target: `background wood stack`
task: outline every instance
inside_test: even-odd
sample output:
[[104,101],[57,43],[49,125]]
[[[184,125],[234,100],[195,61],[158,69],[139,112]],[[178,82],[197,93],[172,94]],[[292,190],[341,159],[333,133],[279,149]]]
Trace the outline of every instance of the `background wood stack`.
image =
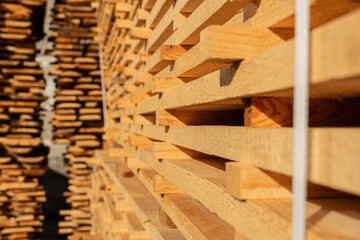
[[55,70],[50,73],[58,76],[56,83],[56,101],[52,124],[55,126],[54,143],[69,144],[68,151],[66,155],[67,165],[66,169],[69,176],[69,191],[64,193],[67,198],[67,203],[71,204],[71,210],[61,210],[60,214],[65,216],[65,221],[59,223],[60,233],[68,235],[68,239],[77,239],[81,236],[86,235],[90,230],[89,196],[90,184],[89,175],[91,170],[89,164],[95,148],[101,148],[101,137],[103,124],[102,119],[102,97],[98,54],[99,56],[95,12],[90,1],[59,0],[55,5],[52,37],[55,43],[55,49],[51,54],[57,57],[58,61],[54,66]]
[[[292,124],[294,75],[294,0],[236,0],[180,0],[106,1],[96,2],[107,94],[107,126],[104,136],[106,150],[96,152],[98,163],[92,176],[92,239],[291,239],[291,227],[293,136]],[[348,0],[311,0],[311,46],[309,156],[307,214],[307,239],[360,239],[360,200],[359,149],[360,133],[359,125],[360,67],[360,32],[355,30],[360,20],[360,3]]]
[[46,100],[42,93],[46,83],[42,79],[43,72],[35,61],[36,49],[35,44],[43,35],[41,26],[43,21],[46,0],[15,1],[5,0],[0,2],[0,139],[0,239],[38,239],[43,223],[42,203],[46,201],[45,192],[39,183],[39,179],[46,171],[46,162],[47,148],[42,145],[40,137],[42,126],[40,102]]

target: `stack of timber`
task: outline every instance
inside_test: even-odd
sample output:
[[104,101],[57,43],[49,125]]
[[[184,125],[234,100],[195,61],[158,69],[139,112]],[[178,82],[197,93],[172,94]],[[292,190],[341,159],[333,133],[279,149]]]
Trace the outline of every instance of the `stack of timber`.
[[69,178],[68,191],[64,193],[67,202],[72,208],[59,212],[66,219],[59,223],[59,232],[68,236],[68,239],[79,239],[87,235],[90,231],[89,191],[90,187],[91,158],[96,148],[101,148],[103,130],[102,109],[102,96],[99,63],[99,56],[95,10],[91,5],[91,1],[85,0],[57,0],[55,6],[53,17],[53,30],[52,34],[55,44],[55,49],[51,54],[57,57],[58,62],[52,66],[56,69],[50,73],[57,76],[56,83],[56,97],[55,110],[52,123],[55,128],[54,143],[61,144],[69,144],[68,152],[65,156],[67,164],[66,168]]
[[41,136],[42,124],[40,103],[45,100],[43,93],[45,83],[42,77],[43,73],[35,59],[36,53],[35,43],[42,37],[42,23],[45,11],[45,0],[34,0],[24,1],[2,0],[0,4],[0,239],[39,239],[43,223],[42,203],[46,201],[45,192],[39,182],[39,178],[46,173],[46,161],[47,149],[41,142]]
[[[115,1],[101,0],[96,3],[99,34],[106,90],[107,119],[104,137],[104,150],[97,150],[92,181],[91,205],[92,217],[91,237],[97,239],[291,239],[292,176],[293,172],[293,117],[295,0],[169,0]],[[356,29],[360,20],[360,2],[348,0],[311,0],[311,55],[309,124],[308,187],[306,206],[306,239],[360,239],[360,160],[360,108],[360,32]]]

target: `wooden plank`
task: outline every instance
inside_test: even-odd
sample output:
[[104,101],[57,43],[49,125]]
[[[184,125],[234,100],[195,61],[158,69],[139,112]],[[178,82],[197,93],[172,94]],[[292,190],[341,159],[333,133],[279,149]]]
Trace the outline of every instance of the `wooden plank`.
[[135,157],[127,157],[126,160],[127,167],[130,169],[134,168],[137,169],[149,168],[149,166],[143,161],[142,160]]
[[[173,108],[211,102],[222,101],[238,97],[262,96],[271,97],[291,97],[293,94],[294,81],[293,83],[294,70],[292,65],[287,63],[294,61],[294,41],[289,41],[268,51],[234,65],[225,69],[207,75],[197,80],[168,91],[163,94],[159,106],[165,109]],[[357,33],[349,31],[343,34],[336,42],[324,41],[340,29],[346,29],[343,27],[356,23],[360,12],[356,10],[348,15],[312,31],[312,59],[311,63],[310,96],[317,97],[359,96],[357,90],[359,71],[355,64],[360,63],[359,54],[353,54],[359,49],[353,45],[359,41],[354,41],[349,46],[346,39],[358,39]],[[337,49],[336,56],[329,50],[335,48]],[[336,63],[332,61],[328,59],[336,59]],[[352,56],[350,61],[347,56]],[[336,48],[336,46],[343,46],[340,48]],[[268,59],[272,59],[271,64]],[[327,70],[332,68],[332,72]],[[257,86],[253,89],[251,86]]]
[[116,20],[115,24],[117,28],[122,29],[130,29],[132,26],[132,21],[128,19],[116,19]]
[[128,227],[130,233],[130,237],[133,239],[151,239],[149,233],[144,229],[143,225],[138,219],[134,212],[130,211],[125,211],[123,215],[124,217],[125,222]]
[[233,1],[221,0],[214,2],[211,0],[204,0],[187,19],[177,31],[175,37],[174,35],[175,42],[170,44],[193,45],[199,42],[200,32],[205,28],[210,25],[223,24],[229,20],[233,16],[244,7],[252,1],[248,0],[239,0]]
[[[168,37],[174,32],[173,25],[173,8],[169,7],[167,10],[167,6],[165,6],[164,11],[166,10],[167,11],[164,16],[160,16],[162,17],[158,24],[156,26],[152,34],[149,38],[146,47],[148,52],[153,52],[157,50],[163,42],[165,42]],[[172,1],[167,1],[165,5],[166,5]],[[150,22],[151,18],[150,20],[151,14],[149,17],[149,21],[146,22]]]
[[146,137],[142,136],[129,136],[129,144],[132,146],[140,147],[143,146],[152,146],[153,141],[150,139]]
[[17,233],[21,233],[25,232],[29,233],[31,232],[35,232],[35,229],[32,227],[18,227],[14,228],[5,228],[1,230],[1,234],[4,235],[12,234]]
[[[257,239],[266,239],[274,236],[278,239],[288,239],[291,235],[291,201],[278,199],[262,201],[258,200],[242,202],[224,193],[225,183],[225,172],[222,170],[224,165],[208,165],[205,161],[183,160],[169,160],[164,162],[165,176],[187,193],[194,198],[198,199],[205,207],[218,214],[220,217],[233,226],[245,236],[251,236]],[[327,239],[327,234],[337,234],[347,236],[354,234],[353,238],[358,234],[353,231],[343,230],[348,228],[349,224],[352,226],[359,224],[358,217],[351,217],[338,207],[340,206],[351,209],[356,216],[358,209],[353,207],[357,204],[357,198],[343,198],[341,199],[317,199],[307,203],[307,236],[310,238]],[[334,221],[327,213],[333,210],[336,216],[348,221],[347,223]],[[324,217],[320,220],[311,218],[312,213],[322,211]],[[322,231],[323,227],[327,227],[332,224],[332,231]],[[274,222],[281,224],[282,228],[273,228]],[[267,220],[272,218],[272,222]],[[261,219],[258,214],[261,214]]]
[[194,79],[184,78],[164,78],[158,77],[153,79],[154,85],[154,86],[152,89],[152,93],[162,93],[175,87],[180,86],[188,82],[193,80]]
[[[293,125],[293,98],[252,98],[247,104],[244,117],[245,119],[245,126],[254,127],[287,127]],[[346,99],[310,99],[309,113],[309,126],[313,127],[320,126],[357,126],[359,123],[358,103],[358,99],[354,98]]]
[[163,60],[172,61],[176,60],[188,51],[188,50],[192,47],[183,45],[184,46],[178,45],[164,45],[160,47],[160,60]]
[[234,230],[231,226],[225,223],[216,215],[212,213],[205,207],[201,204],[192,200],[188,195],[184,194],[173,194],[164,196],[164,208],[171,218],[179,228],[186,238],[187,239],[234,239],[235,235]]
[[[289,177],[284,175],[266,171],[251,165],[242,163],[228,162],[226,165],[226,190],[233,196],[240,199],[245,200],[251,199],[292,198],[292,179]],[[313,183],[308,183],[307,188],[307,198],[326,197],[334,197],[345,196],[345,194],[312,184]]]
[[182,13],[191,13],[204,1],[202,0],[197,0],[193,1],[185,0],[180,0],[182,1],[178,1],[176,6],[175,6],[178,11]]
[[174,144],[163,142],[154,142],[152,146],[152,150],[154,154],[154,157],[158,159],[178,159],[199,158],[203,158],[210,157],[200,152],[193,151],[193,150],[174,145]]
[[[153,139],[164,141],[210,155],[232,160],[251,164],[267,170],[291,176],[292,172],[292,154],[292,148],[293,130],[288,128],[253,128],[218,126],[173,126],[166,130],[165,127],[148,125],[143,125],[141,132],[143,135]],[[353,171],[354,166],[358,164],[356,160],[359,153],[356,144],[359,135],[356,128],[311,128],[309,133],[312,144],[310,150],[309,165],[314,167],[309,167],[308,180],[314,183],[338,190],[356,194],[360,193],[355,182],[359,181]],[[346,173],[341,175],[335,174],[339,171]]]
[[109,157],[111,158],[128,157],[133,157],[133,154],[126,150],[127,149],[121,148],[110,148],[108,151]]
[[[150,232],[152,238],[163,239],[184,239],[181,233],[176,229],[170,229],[166,226],[162,226],[158,219],[158,213],[161,207],[154,198],[147,190],[139,181],[135,176],[129,177],[117,177],[107,165],[103,162],[102,164],[104,168],[109,175],[122,193],[132,208],[134,212],[140,221],[141,222],[145,223],[145,229]],[[100,154],[99,152],[96,153]]]
[[115,5],[115,11],[118,12],[130,12],[132,8],[132,5],[128,3],[122,2],[117,2]]
[[133,118],[135,124],[139,124],[148,125],[154,124],[156,120],[154,115],[134,115]]
[[130,31],[130,36],[132,39],[136,39],[145,40],[149,38],[152,32],[152,30],[148,28],[133,27]]
[[156,1],[157,0],[144,0],[143,3],[144,6],[142,6],[146,9],[152,9]]
[[227,66],[231,63],[244,59],[249,58],[283,42],[284,41],[268,29],[264,28],[249,28],[233,26],[209,26],[200,33],[200,40],[199,44],[195,46],[183,55],[175,62],[174,67],[175,75],[178,77],[188,77],[197,78]]
[[182,193],[182,192],[177,186],[173,184],[162,176],[163,175],[154,175],[153,178],[153,192],[157,193],[157,194],[176,193]]
[[133,103],[137,103],[142,101],[152,96],[146,93],[131,93],[131,102]]

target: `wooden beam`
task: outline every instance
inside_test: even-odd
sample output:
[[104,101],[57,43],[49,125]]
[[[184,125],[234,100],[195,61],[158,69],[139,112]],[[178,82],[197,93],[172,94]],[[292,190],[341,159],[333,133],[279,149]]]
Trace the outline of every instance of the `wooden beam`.
[[[134,175],[130,176],[128,175],[122,175],[118,177],[116,175],[107,164],[105,164],[103,157],[100,157],[105,153],[97,152],[97,156],[102,160],[102,165],[111,178],[117,186],[124,197],[131,207],[138,218],[140,222],[146,222],[145,229],[151,229],[150,233],[152,238],[163,239],[163,240],[170,239],[179,240],[184,238],[178,229],[172,229],[160,223],[158,216],[161,207],[152,195]],[[120,167],[124,169],[124,174],[129,173],[126,171],[126,167],[121,164],[120,163]]]
[[150,125],[155,124],[156,119],[155,115],[144,115],[146,114],[142,115],[138,114],[133,116],[134,122],[134,124]]
[[128,19],[116,19],[116,22],[115,23],[117,28],[122,29],[130,29],[132,26],[132,21]]
[[133,103],[137,103],[142,101],[152,96],[148,95],[150,94],[144,93],[131,93],[131,102]]
[[190,46],[172,45],[164,45],[160,47],[160,60],[171,61],[177,60],[180,57],[185,53],[192,47]]
[[193,150],[174,145],[174,144],[163,142],[154,142],[152,148],[153,153],[155,158],[160,159],[178,159],[199,158],[203,158],[210,157],[200,152],[193,151]]
[[235,238],[234,228],[226,223],[215,214],[211,212],[205,207],[200,203],[191,199],[192,198],[185,194],[169,194],[164,197],[163,203],[163,207],[170,217],[178,227],[186,239],[197,239],[201,240],[210,239],[227,239],[231,240]]
[[192,78],[184,78],[168,77],[170,78],[162,77],[154,77],[153,79],[154,83],[154,87],[152,91],[152,93],[162,93],[173,88],[184,84],[193,80]]
[[[223,24],[225,23],[240,10],[251,2],[251,0],[238,0],[234,1],[222,0],[218,1],[215,3],[211,0],[204,0],[194,11],[181,26],[176,32],[176,35],[172,36],[175,42],[171,44],[194,45],[198,43],[200,38],[200,32],[205,28],[211,25],[219,24]],[[203,21],[199,21],[200,18]]]
[[116,211],[128,211],[132,210],[131,206],[128,204],[126,200],[117,200],[116,199],[115,204]]
[[127,157],[126,159],[127,167],[131,169],[132,168],[138,169],[141,168],[149,168],[149,166],[143,161],[142,160],[135,157]]
[[108,151],[109,157],[112,158],[129,157],[133,157],[133,154],[126,150],[127,149],[121,148],[110,148]]
[[[166,5],[163,11],[167,11],[162,17],[160,21],[157,24],[152,34],[148,40],[147,43],[146,48],[147,46],[147,51],[151,52],[155,52],[173,33],[174,32],[173,25],[173,9],[174,8],[170,7],[166,9]],[[170,3],[170,1],[167,2]]]
[[[294,41],[290,40],[265,52],[220,71],[216,71],[201,78],[163,93],[161,100],[158,104],[160,108],[168,109],[205,103],[213,103],[217,101],[226,101],[236,98],[242,98],[258,96],[269,97],[292,97],[294,84],[294,67],[288,62],[294,62]],[[360,69],[356,66],[360,66],[360,54],[355,54],[360,47],[355,45],[360,41],[360,35],[356,32],[347,30],[346,26],[354,24],[360,20],[360,10],[354,10],[353,12],[341,18],[320,27],[312,31],[312,47],[310,89],[310,96],[320,98],[355,97],[360,95],[360,88],[358,79],[360,75]],[[331,38],[332,41],[325,40],[341,29],[345,32],[338,38]],[[336,53],[330,50],[336,48],[336,46],[341,46]],[[346,44],[351,39],[359,39],[359,41],[352,41],[352,44]],[[268,59],[274,59],[270,65]],[[336,59],[331,62],[330,59]]]
[[153,191],[158,194],[177,193],[183,193],[178,187],[166,179],[161,175],[154,175],[153,178]]
[[[252,165],[242,163],[230,162],[226,162],[226,188],[229,193],[236,198],[244,200],[253,199],[269,199],[292,198],[292,178],[284,175],[268,171],[266,171]],[[307,196],[309,198],[324,197],[332,197],[347,196],[345,194],[310,183],[308,183]]]
[[122,214],[128,230],[131,238],[134,239],[138,239],[151,240],[150,235],[146,230],[143,225],[138,219],[136,215],[135,215],[133,211],[124,211],[124,213]]
[[[241,162],[252,164],[263,169],[279,173],[290,176],[292,175],[292,164],[293,134],[293,130],[289,128],[252,128],[221,126],[172,126],[169,128],[162,126],[144,125],[141,131],[142,135],[154,139],[170,143],[210,155]],[[308,181],[337,190],[355,194],[360,194],[360,190],[357,186],[358,176],[352,171],[358,165],[357,156],[360,154],[356,144],[360,135],[357,128],[311,128],[309,131],[310,140],[312,144],[310,148]],[[346,173],[341,175],[335,174],[339,171]]]
[[[358,107],[360,103],[360,100],[356,98],[345,98],[343,99],[310,99],[309,114],[309,126],[313,127],[336,126],[359,126],[360,122],[360,111]],[[252,98],[247,103],[244,116],[245,122],[245,126],[254,127],[288,127],[293,125],[293,98]]]
[[175,62],[174,67],[175,75],[178,77],[188,77],[197,78],[219,69],[223,68],[234,62],[251,57],[279,44],[285,42],[267,28],[249,28],[233,26],[210,26],[201,32],[200,43],[185,53]]
[[149,15],[149,11],[148,11],[144,9],[138,8],[136,12],[137,20],[140,21],[146,21],[148,19]]
[[146,137],[142,136],[129,136],[129,142],[130,146],[142,147],[143,146],[152,146],[153,141],[150,139]]
[[149,38],[152,32],[152,30],[151,29],[136,27],[132,27],[130,31],[130,35],[131,39],[136,39],[145,40]]
[[[292,201],[287,199],[278,199],[262,201],[258,200],[239,201],[225,192],[225,173],[223,164],[210,163],[205,161],[184,160],[168,160],[164,161],[164,176],[193,198],[197,199],[206,207],[239,231],[245,236],[251,236],[257,239],[265,239],[275,237],[278,239],[289,239],[291,236],[291,211]],[[307,228],[306,233],[308,237],[313,237],[319,239],[328,239],[329,235],[334,234],[338,234],[342,236],[352,235],[354,237],[358,235],[358,230],[348,228],[349,224],[353,227],[359,225],[358,218],[348,215],[349,209],[354,215],[360,211],[359,207],[355,207],[358,203],[358,198],[339,198],[337,199],[314,199],[306,203],[307,215]],[[322,216],[321,220],[312,218],[314,212],[322,211]],[[331,212],[345,221],[333,221],[333,217],[328,214]],[[325,232],[321,230],[324,226],[327,229],[331,225],[332,232]],[[275,222],[281,224],[282,228],[273,228]],[[272,222],[267,220],[272,218]]]

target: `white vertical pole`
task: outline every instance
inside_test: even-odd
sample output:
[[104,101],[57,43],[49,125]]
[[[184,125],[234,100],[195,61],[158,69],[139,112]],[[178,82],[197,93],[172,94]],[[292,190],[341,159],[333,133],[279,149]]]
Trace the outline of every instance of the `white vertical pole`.
[[310,30],[309,19],[310,15],[309,0],[296,0],[295,35],[295,76],[294,99],[294,134],[293,177],[293,186],[292,227],[292,240],[304,240],[306,237],[306,222],[305,213],[306,209],[307,169],[308,141],[308,107],[309,103],[308,96],[309,66],[309,54]]

